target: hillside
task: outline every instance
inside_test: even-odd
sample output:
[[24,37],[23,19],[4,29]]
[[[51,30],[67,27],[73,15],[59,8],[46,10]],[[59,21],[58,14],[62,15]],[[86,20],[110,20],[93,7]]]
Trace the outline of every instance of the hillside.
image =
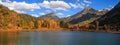
[[120,1],[114,8],[107,13],[105,14],[101,17],[92,23],[96,24],[94,23],[97,21],[98,21],[100,26],[102,26],[106,25],[110,27],[116,28],[120,28],[120,19],[119,21],[120,17]]
[[2,5],[0,5],[0,27],[4,29],[8,28],[12,28],[16,29],[18,26],[20,19],[20,15],[19,17],[18,13],[14,12],[15,11],[10,10],[6,7]]
[[38,19],[47,20],[53,20],[58,21],[59,20],[59,16],[58,18],[55,13],[48,13],[50,14],[43,15],[39,17],[38,18]]
[[[101,16],[107,12],[109,11],[106,9],[105,9],[101,11],[96,10],[90,7],[86,7],[83,11],[79,12],[76,14],[72,16],[65,18],[61,19],[65,21],[66,19],[68,23],[75,24],[88,20],[92,18],[97,18]],[[104,12],[104,13],[103,14],[103,12]]]
[[32,15],[24,14],[19,14],[19,15],[21,19],[22,20],[26,20],[27,22],[34,21],[35,21],[39,18],[35,17],[31,16]]

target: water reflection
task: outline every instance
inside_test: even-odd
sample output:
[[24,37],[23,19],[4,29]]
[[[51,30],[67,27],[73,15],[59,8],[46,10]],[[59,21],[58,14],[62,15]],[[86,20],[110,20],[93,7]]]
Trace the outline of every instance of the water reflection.
[[9,33],[11,32],[7,33],[9,32],[4,32],[0,33],[0,45],[120,45],[119,41],[120,43],[120,34],[116,34],[104,33],[88,32],[18,32],[20,33],[16,32],[18,33],[13,32]]
[[17,34],[15,33],[11,33],[3,32],[5,33],[0,33],[0,45],[17,45],[18,38],[17,40]]

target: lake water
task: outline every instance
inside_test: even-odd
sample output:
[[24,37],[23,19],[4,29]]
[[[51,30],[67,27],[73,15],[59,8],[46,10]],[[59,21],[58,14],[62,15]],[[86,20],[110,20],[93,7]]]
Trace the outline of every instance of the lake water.
[[120,45],[120,34],[113,34],[109,33],[97,32],[26,32],[12,33],[14,32],[10,33],[4,32],[5,33],[0,33],[0,45]]

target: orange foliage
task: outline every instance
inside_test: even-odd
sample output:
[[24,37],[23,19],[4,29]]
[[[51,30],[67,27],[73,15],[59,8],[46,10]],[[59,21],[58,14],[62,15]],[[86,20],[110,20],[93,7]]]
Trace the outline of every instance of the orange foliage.
[[50,28],[58,28],[59,27],[57,22],[53,20],[50,20],[49,24],[50,22]]
[[89,24],[87,23],[84,24],[85,28],[89,29],[87,28],[89,28]]
[[4,19],[5,23],[3,23],[7,25],[7,29],[17,30],[18,26],[18,25],[20,18],[17,13],[13,12],[9,12],[7,16],[6,14],[5,21]]
[[38,25],[38,29],[40,29],[41,28],[44,21],[43,20],[39,20],[37,21]]
[[59,26],[57,22],[53,20],[39,20],[37,21],[38,27],[38,29],[47,28],[51,29],[50,28],[52,29],[57,28],[59,28]]
[[29,24],[30,29],[33,29],[34,27],[34,22],[32,21],[30,21]]
[[0,22],[0,30],[2,30],[2,24]]
[[4,17],[1,13],[0,15],[0,19],[3,19]]

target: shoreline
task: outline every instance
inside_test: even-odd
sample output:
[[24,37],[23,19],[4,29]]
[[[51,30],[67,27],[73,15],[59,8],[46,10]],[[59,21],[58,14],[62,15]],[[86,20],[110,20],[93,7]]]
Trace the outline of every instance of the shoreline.
[[[103,32],[115,34],[120,34],[120,31],[108,31],[110,32],[104,31],[97,31],[91,30],[87,31],[83,30],[85,31],[81,30],[75,30],[77,31],[70,29],[40,29],[42,30],[36,29],[30,29],[32,30],[28,29],[25,29],[21,30],[0,30],[0,32],[70,32],[68,31],[72,32]],[[71,31],[71,30],[72,30],[73,31]]]

